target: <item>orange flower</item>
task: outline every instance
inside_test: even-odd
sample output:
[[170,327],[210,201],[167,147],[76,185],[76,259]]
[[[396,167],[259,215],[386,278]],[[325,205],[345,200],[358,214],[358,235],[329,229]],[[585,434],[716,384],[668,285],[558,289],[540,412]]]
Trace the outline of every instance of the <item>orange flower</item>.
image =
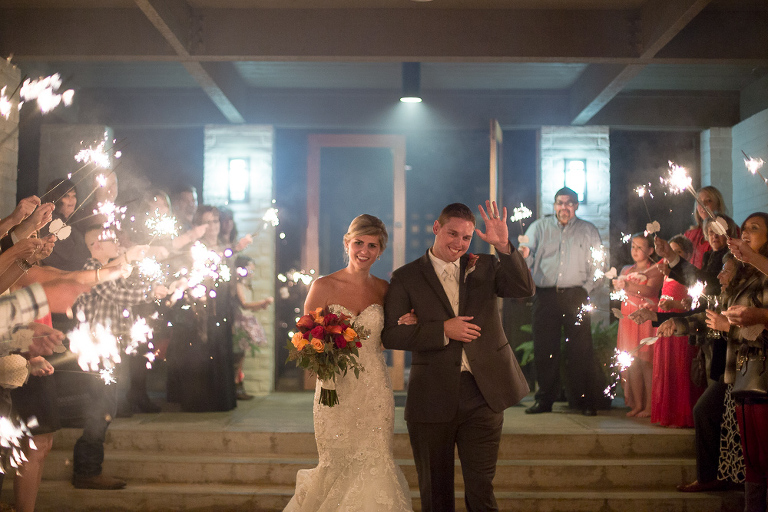
[[330,333],[335,334],[341,334],[344,328],[340,325],[332,325],[326,327],[325,330]]
[[324,317],[322,316],[323,308],[319,307],[311,313],[312,316],[316,324],[323,325],[324,321]]
[[343,334],[345,339],[349,342],[355,340],[358,336],[358,334],[350,327],[349,327],[344,330]]
[[306,346],[308,342],[303,336],[301,332],[296,332],[293,336],[291,341],[298,351],[300,351]]
[[301,328],[302,329],[311,329],[314,325],[314,321],[311,315],[303,315],[299,320],[297,323],[297,327]]
[[311,342],[311,346],[314,348],[317,353],[321,353],[324,352],[324,343],[322,339],[318,338],[313,338]]

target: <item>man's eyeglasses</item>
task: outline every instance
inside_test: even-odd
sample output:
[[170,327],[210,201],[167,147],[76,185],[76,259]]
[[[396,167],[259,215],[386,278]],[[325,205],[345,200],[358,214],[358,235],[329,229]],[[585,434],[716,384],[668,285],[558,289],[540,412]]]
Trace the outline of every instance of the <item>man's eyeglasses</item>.
[[565,207],[572,207],[576,205],[576,204],[578,204],[573,201],[569,201],[561,202],[563,201],[558,201],[554,203],[556,205],[554,206]]

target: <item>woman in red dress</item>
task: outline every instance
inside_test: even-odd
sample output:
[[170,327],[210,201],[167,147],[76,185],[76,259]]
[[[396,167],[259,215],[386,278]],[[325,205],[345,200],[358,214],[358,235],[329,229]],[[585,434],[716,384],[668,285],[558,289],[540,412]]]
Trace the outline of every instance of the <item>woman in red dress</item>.
[[[651,422],[670,427],[694,427],[692,410],[694,405],[704,390],[691,383],[690,372],[691,363],[698,348],[688,343],[688,336],[660,336],[654,350]],[[689,308],[687,287],[667,276],[662,287],[659,312],[683,312]],[[670,245],[683,259],[689,259],[693,250],[692,243],[685,237],[679,235],[670,239]]]

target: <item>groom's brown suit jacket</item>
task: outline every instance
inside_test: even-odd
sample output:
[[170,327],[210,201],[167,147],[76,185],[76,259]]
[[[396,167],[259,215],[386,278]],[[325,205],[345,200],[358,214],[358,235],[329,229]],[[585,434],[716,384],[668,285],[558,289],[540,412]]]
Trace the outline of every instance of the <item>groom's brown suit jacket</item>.
[[[446,422],[453,418],[458,407],[462,346],[466,351],[469,363],[478,386],[490,408],[497,413],[516,404],[530,391],[503,330],[497,304],[497,297],[522,298],[532,296],[536,289],[530,272],[521,254],[514,248],[510,255],[480,255],[472,271],[467,273],[469,256],[465,254],[460,260],[459,291],[459,316],[474,316],[470,322],[481,326],[481,336],[469,343],[451,339],[445,346],[443,322],[455,316],[428,254],[394,271],[385,301],[385,321],[382,338],[385,348],[413,351],[405,411],[405,421],[433,423]],[[398,325],[398,319],[413,309],[418,319],[417,325]]]

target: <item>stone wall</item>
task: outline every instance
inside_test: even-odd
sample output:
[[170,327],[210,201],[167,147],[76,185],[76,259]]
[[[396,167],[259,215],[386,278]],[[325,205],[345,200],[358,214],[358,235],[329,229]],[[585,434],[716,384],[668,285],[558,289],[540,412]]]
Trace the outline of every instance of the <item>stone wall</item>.
[[21,78],[21,73],[19,69],[5,59],[0,59],[0,89],[6,87],[5,95],[12,104],[8,119],[0,115],[0,166],[0,217],[5,217],[14,210],[16,203],[18,160],[18,129],[19,125],[18,98],[18,93],[11,96],[19,85]]
[[[768,212],[768,189],[760,176],[751,174],[745,167],[742,151],[754,158],[761,158],[768,162],[768,108],[744,120],[732,128],[732,157],[732,203],[733,218],[739,224],[751,213],[758,211]],[[768,166],[764,166],[761,173],[768,178]]]
[[[202,204],[225,205],[232,209],[240,236],[250,233],[254,235],[254,242],[244,252],[256,262],[257,271],[251,279],[252,295],[248,300],[259,300],[274,295],[275,261],[275,243],[276,229],[270,226],[265,227],[262,218],[267,209],[273,207],[273,154],[274,132],[271,126],[240,125],[236,126],[206,126],[204,148],[204,176]],[[253,357],[247,352],[244,367],[246,390],[252,394],[266,394],[274,389],[275,346],[274,327],[274,307],[255,313],[267,336],[268,346],[262,348]],[[250,199],[248,203],[228,203],[228,170],[230,158],[248,158],[250,162]]]

